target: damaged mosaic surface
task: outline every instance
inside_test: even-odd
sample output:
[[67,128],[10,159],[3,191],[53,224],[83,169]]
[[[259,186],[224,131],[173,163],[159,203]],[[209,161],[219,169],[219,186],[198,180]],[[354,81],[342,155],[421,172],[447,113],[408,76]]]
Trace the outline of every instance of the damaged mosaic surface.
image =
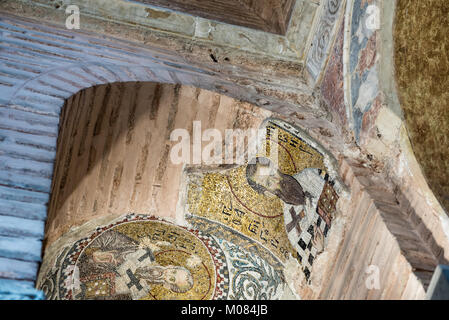
[[[153,300],[168,299],[172,300],[193,299],[271,300],[296,298],[285,277],[285,264],[292,256],[296,258],[307,280],[309,281],[315,258],[326,249],[332,222],[335,218],[340,186],[327,156],[320,147],[304,136],[302,132],[286,123],[275,119],[267,119],[262,126],[267,134],[260,140],[256,160],[240,166],[224,170],[186,170],[187,183],[183,191],[186,196],[184,207],[187,226],[180,226],[153,216],[130,214],[101,227],[89,223],[79,228],[75,236],[63,236],[59,251],[41,271],[37,287],[45,292],[47,299]],[[278,150],[278,167],[273,166],[275,159],[271,150]],[[269,175],[260,175],[265,169],[269,169]]]

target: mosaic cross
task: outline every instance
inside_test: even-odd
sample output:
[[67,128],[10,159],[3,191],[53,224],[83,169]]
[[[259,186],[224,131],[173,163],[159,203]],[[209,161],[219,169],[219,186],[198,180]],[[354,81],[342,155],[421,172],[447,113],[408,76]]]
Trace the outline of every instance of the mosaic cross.
[[147,258],[149,258],[152,263],[155,259],[154,255],[152,250],[148,248],[146,248],[146,253],[137,260],[141,262],[143,261]]
[[127,284],[128,288],[130,288],[131,289],[134,285],[138,290],[142,290],[143,288],[141,284],[140,285],[140,281],[134,274],[131,270],[132,269],[127,269],[127,271],[126,272],[130,280],[130,283]]
[[298,214],[296,214],[296,212],[292,206],[289,211],[290,215],[291,215],[292,221],[286,225],[287,231],[289,233],[295,228],[298,234],[299,235],[300,235],[302,230],[301,229],[299,222],[303,219],[305,215],[304,211],[302,211]]

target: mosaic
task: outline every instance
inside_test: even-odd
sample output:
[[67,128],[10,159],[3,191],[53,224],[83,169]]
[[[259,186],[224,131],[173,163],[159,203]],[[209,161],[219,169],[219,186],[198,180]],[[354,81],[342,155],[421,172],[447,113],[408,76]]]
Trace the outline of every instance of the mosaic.
[[[197,230],[178,226],[156,218],[142,215],[129,215],[117,222],[104,227],[98,228],[87,237],[81,239],[60,254],[53,267],[38,286],[43,291],[48,299],[81,300],[163,300],[250,299],[279,299],[284,293],[286,285],[277,260],[268,252],[261,253],[263,249],[254,250],[255,243],[250,240],[236,236],[232,243],[219,237],[233,232],[217,227],[213,235]],[[205,231],[214,228],[212,223],[205,222]]]
[[310,281],[313,263],[318,255],[326,249],[340,191],[340,185],[329,169],[330,160],[324,150],[299,130],[283,121],[268,119],[262,125],[264,135],[258,139],[258,153],[247,164],[218,171],[207,171],[200,168],[186,170],[187,182],[185,191],[186,197],[184,217],[189,227],[179,226],[152,216],[131,214],[115,220],[108,225],[99,227],[93,220],[61,238],[59,244],[46,259],[47,263],[41,269],[37,287],[43,291],[48,299],[77,300],[207,300],[211,299],[254,300],[295,298],[284,276],[286,262],[293,256],[298,261],[306,279]]
[[[291,256],[295,257],[303,268],[306,279],[310,278],[313,263],[318,254],[324,251],[332,223],[335,216],[339,185],[334,177],[329,174],[325,164],[325,154],[297,129],[282,121],[274,119],[270,119],[263,124],[266,134],[259,146],[256,159],[243,166],[216,172],[207,172],[199,177],[197,173],[191,173],[188,189],[188,212],[193,217],[200,217],[220,223],[255,241],[270,251],[283,263]],[[274,165],[275,154],[270,151],[277,143],[278,157],[277,166]],[[273,139],[273,134],[277,134],[277,139]]]

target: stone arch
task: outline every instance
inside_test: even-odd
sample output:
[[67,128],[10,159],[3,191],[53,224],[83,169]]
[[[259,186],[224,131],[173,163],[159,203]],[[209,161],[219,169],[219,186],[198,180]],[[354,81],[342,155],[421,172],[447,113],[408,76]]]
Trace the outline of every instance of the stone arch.
[[[6,153],[20,155],[23,151],[28,159],[50,163],[55,159],[57,131],[60,113],[66,99],[83,89],[104,83],[135,81],[148,81],[183,84],[216,91],[246,101],[250,101],[268,108],[277,108],[286,112],[296,110],[292,105],[266,96],[261,90],[257,90],[253,87],[247,88],[234,84],[245,81],[243,77],[228,79],[213,71],[192,67],[181,61],[173,61],[173,58],[162,51],[153,51],[121,41],[100,38],[81,33],[73,35],[66,31],[42,25],[37,30],[32,23],[3,16],[3,42],[8,45],[2,53],[5,64],[2,70],[4,75],[0,87],[1,96],[0,101],[3,108],[2,127],[17,132],[2,141]],[[28,179],[25,174],[23,181],[12,181],[9,173],[2,177],[2,183],[7,185],[11,183],[25,189],[34,190],[47,195],[42,198],[47,198],[50,190],[50,179],[47,173],[47,179],[38,185]],[[18,174],[34,170],[28,164],[23,163],[23,167],[16,167]],[[11,209],[24,213],[18,203],[4,205],[7,211]],[[39,215],[43,219],[43,206],[39,203]],[[31,134],[33,138],[21,138],[22,134]],[[21,54],[13,56],[14,50],[19,50]],[[23,144],[30,145],[30,149],[24,150]]]

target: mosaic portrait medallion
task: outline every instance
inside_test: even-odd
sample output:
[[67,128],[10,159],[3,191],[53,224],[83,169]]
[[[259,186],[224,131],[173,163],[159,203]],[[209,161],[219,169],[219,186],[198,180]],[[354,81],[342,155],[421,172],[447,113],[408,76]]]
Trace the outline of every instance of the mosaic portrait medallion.
[[[60,299],[87,300],[92,299],[115,300],[192,300],[225,299],[228,291],[228,273],[225,256],[214,239],[196,230],[190,230],[152,217],[131,215],[111,225],[99,228],[90,236],[76,242],[65,256],[61,266],[58,286]],[[50,292],[47,296],[55,295]]]

